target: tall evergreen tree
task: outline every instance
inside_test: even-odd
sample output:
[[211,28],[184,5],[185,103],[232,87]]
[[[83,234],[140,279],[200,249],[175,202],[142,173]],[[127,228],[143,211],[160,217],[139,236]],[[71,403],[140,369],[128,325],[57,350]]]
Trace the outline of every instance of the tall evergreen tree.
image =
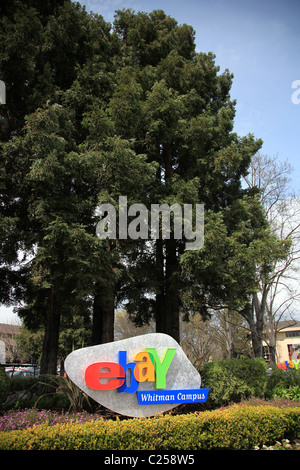
[[[154,203],[205,204],[206,214],[222,214],[238,199],[242,197],[241,176],[246,173],[251,157],[262,144],[251,136],[240,138],[232,132],[235,113],[234,106],[229,94],[233,76],[227,71],[220,74],[213,54],[195,53],[194,31],[186,25],[178,26],[177,22],[160,10],[147,14],[135,14],[128,10],[118,12],[114,27],[122,42],[122,59],[124,66],[120,74],[112,101],[112,112],[122,109],[127,120],[122,120],[120,115],[116,122],[121,135],[134,138],[136,148],[157,164],[156,180],[148,200],[149,204]],[[124,291],[124,297],[129,300],[128,310],[138,323],[145,321],[151,316],[155,318],[157,331],[166,332],[179,341],[179,315],[184,306],[182,293],[184,277],[181,272],[180,261],[184,251],[184,241],[177,240],[172,233],[169,240],[158,239],[152,246],[149,267],[145,274],[145,257],[142,252],[135,260],[132,271],[136,277]],[[205,298],[202,304],[197,307],[205,313]]]
[[[23,190],[23,181],[30,168],[30,160],[19,155],[11,149],[7,155],[3,148],[3,143],[9,141],[14,137],[24,134],[25,117],[48,103],[63,103],[64,92],[69,88],[78,74],[77,69],[95,55],[105,65],[110,54],[110,26],[98,15],[88,15],[79,4],[75,4],[68,0],[45,1],[41,0],[13,1],[3,0],[0,6],[0,40],[1,44],[0,63],[0,79],[6,83],[6,104],[0,106],[0,162],[1,166],[0,181],[1,198],[0,203],[1,214],[0,227],[0,254],[2,263],[0,269],[0,286],[1,302],[14,302],[13,297],[22,295],[22,286],[16,268],[19,263],[18,252],[30,250],[34,242],[32,236],[33,228],[27,225],[26,218],[28,202]],[[77,132],[75,138],[79,140],[78,130],[74,124]]]
[[[101,279],[101,266],[106,265],[106,252],[95,236],[93,217],[99,189],[95,184],[91,190],[91,177],[95,183],[101,162],[81,153],[78,146],[83,138],[78,133],[81,111],[74,104],[70,105],[66,93],[78,75],[78,69],[95,56],[106,65],[110,52],[109,26],[100,16],[87,14],[80,6],[68,0],[53,2],[34,1],[22,2],[16,1],[1,3],[0,35],[2,47],[0,61],[0,77],[6,84],[7,104],[1,107],[1,222],[1,278],[0,283],[1,301],[5,303],[20,300],[26,303],[19,313],[26,323],[33,327],[45,327],[45,334],[42,359],[42,373],[55,373],[56,369],[58,337],[62,315],[67,315],[75,303],[79,304],[89,294],[93,294],[94,277]],[[19,265],[18,255],[20,250],[31,258],[23,269],[15,270]]]

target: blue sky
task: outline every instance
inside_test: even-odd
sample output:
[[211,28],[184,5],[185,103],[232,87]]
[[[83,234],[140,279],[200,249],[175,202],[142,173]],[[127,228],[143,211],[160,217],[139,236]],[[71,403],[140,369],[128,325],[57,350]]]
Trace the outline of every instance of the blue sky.
[[113,22],[115,9],[130,8],[136,11],[150,12],[156,9],[161,9],[177,20],[179,24],[186,23],[192,26],[196,33],[196,50],[205,52],[212,51],[216,56],[216,63],[223,72],[227,67],[234,75],[231,97],[237,100],[235,124],[234,130],[241,136],[251,133],[264,141],[262,152],[283,161],[287,160],[293,165],[292,186],[296,193],[300,195],[300,152],[299,147],[300,125],[300,104],[292,103],[292,94],[296,92],[298,98],[300,98],[300,85],[298,94],[296,89],[292,89],[292,83],[300,78],[300,0],[209,0],[129,0],[80,0],[81,4],[86,6],[86,10],[101,14],[107,22]]

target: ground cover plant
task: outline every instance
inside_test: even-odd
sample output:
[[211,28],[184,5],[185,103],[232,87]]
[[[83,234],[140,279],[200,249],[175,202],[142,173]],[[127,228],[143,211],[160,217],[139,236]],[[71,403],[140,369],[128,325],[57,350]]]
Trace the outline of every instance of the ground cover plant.
[[38,426],[42,424],[47,424],[51,426],[58,424],[76,423],[80,424],[94,420],[101,419],[101,416],[93,413],[89,413],[85,411],[77,412],[61,412],[54,410],[40,410],[33,408],[29,409],[17,410],[10,410],[0,416],[0,432],[7,431],[27,429],[33,426]]

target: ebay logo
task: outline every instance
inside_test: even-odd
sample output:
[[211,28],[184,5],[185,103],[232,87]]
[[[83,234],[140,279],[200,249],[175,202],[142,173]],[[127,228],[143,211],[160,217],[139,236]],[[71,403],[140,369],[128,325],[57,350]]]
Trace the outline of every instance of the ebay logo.
[[[97,362],[88,366],[85,372],[85,382],[88,387],[95,390],[107,390],[118,389],[118,393],[136,393],[140,382],[155,382],[156,389],[162,389],[166,388],[166,375],[177,349],[166,349],[162,359],[160,359],[155,348],[146,348],[146,350],[137,353],[134,358],[135,362],[127,363],[127,351],[119,351],[119,359],[118,363],[112,362]],[[127,370],[130,370],[130,384],[127,384],[126,377]]]
[[201,376],[187,357],[179,344],[171,336],[161,333],[152,333],[105,344],[101,344],[76,350],[69,354],[65,361],[65,370],[70,380],[89,396],[106,408],[123,415],[135,417],[149,417],[167,411],[182,403],[191,403],[206,402],[209,390],[201,387]]

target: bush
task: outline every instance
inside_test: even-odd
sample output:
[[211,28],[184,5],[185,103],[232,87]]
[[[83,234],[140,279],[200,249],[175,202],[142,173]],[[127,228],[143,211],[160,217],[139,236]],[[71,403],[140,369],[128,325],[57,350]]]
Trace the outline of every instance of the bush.
[[30,390],[35,386],[37,386],[39,382],[39,377],[12,377],[10,380],[10,392],[22,391],[25,390],[29,391]]
[[6,399],[9,393],[10,388],[9,379],[6,373],[5,374],[5,369],[2,367],[0,367],[0,404],[2,404]]
[[37,385],[39,381],[39,377],[11,377],[13,378],[8,378],[9,390],[5,404],[3,404],[3,408],[7,409],[14,408],[24,408],[29,407],[33,405],[37,398]]
[[282,409],[271,406],[258,406],[256,407],[236,405],[225,410],[216,410],[186,415],[168,415],[151,418],[141,418],[111,421],[100,419],[82,424],[72,423],[50,426],[46,424],[18,431],[4,432],[0,433],[0,450],[21,450],[25,449],[38,450],[170,450],[223,449],[252,449],[256,446],[268,445],[283,439],[294,439],[299,436],[300,428],[300,407]]
[[207,363],[201,373],[202,379],[202,387],[209,388],[208,405],[215,406],[225,405],[231,402],[238,402],[242,399],[252,396],[259,397],[263,397],[266,389],[268,379],[267,374],[267,366],[265,362],[262,358],[256,358],[254,359],[246,359],[218,360]]
[[271,374],[268,380],[266,395],[267,398],[271,398],[278,397],[287,398],[295,400],[300,400],[300,370],[293,369],[287,370],[279,369],[275,369]]
[[268,381],[268,389],[272,389],[276,387],[279,387],[288,388],[292,386],[300,386],[300,370],[292,369],[288,370],[278,369],[274,369],[276,370],[272,371],[271,375]]
[[34,407],[40,410],[46,409],[55,410],[68,410],[70,407],[70,402],[66,396],[61,393],[54,393],[56,394],[44,395],[40,396],[39,398],[35,397],[34,402]]

